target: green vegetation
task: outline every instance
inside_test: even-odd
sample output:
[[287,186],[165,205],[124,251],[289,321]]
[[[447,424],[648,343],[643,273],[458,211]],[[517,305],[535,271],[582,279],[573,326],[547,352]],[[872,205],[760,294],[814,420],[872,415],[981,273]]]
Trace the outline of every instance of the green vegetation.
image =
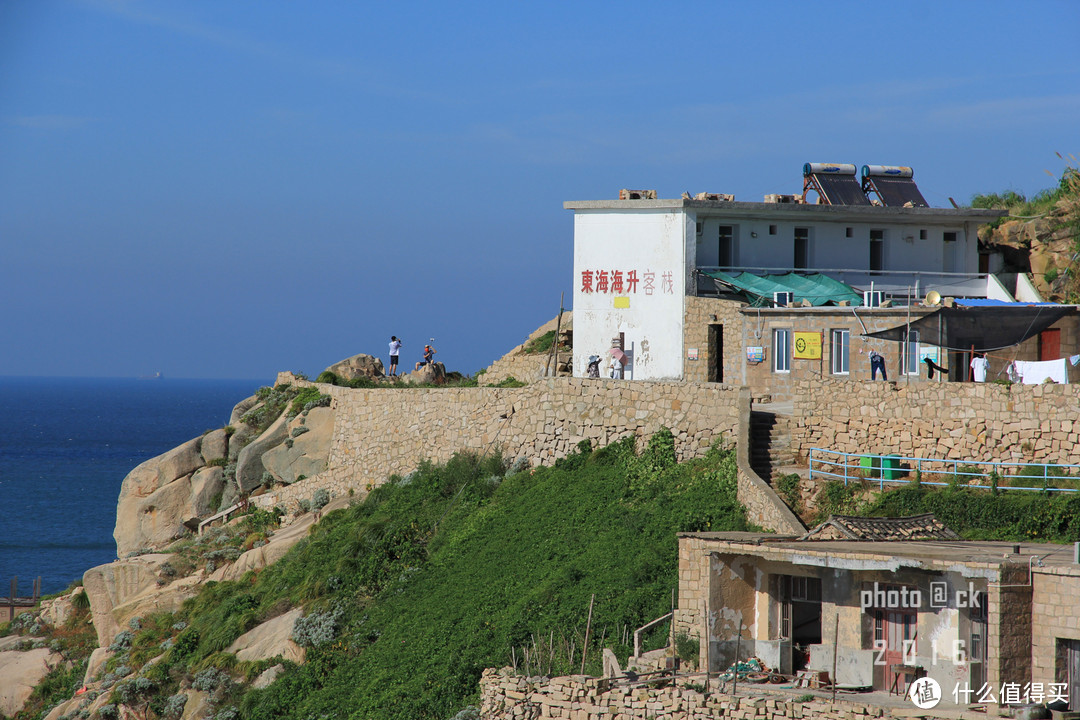
[[[1070,543],[1080,537],[1080,493],[1006,492],[1002,485],[990,490],[978,490],[952,485],[940,489],[912,483],[861,500],[857,484],[844,485],[841,481],[829,481],[819,497],[819,521],[827,518],[829,514],[853,514],[884,517],[898,517],[931,513],[964,538],[971,540],[984,540]],[[991,477],[992,488],[996,479]]]
[[523,349],[523,352],[527,354],[540,354],[550,352],[552,346],[555,340],[555,331],[551,330],[528,342]]
[[[241,633],[296,606],[305,606],[305,618],[294,627],[294,638],[308,649],[306,664],[290,665],[274,684],[257,692],[222,680],[215,688],[215,711],[251,719],[329,717],[448,718],[475,699],[481,669],[518,662],[523,671],[525,650],[531,646],[531,671],[558,673],[578,672],[590,596],[596,594],[587,671],[597,673],[602,669],[599,648],[606,646],[625,656],[633,629],[668,612],[678,572],[676,531],[748,530],[743,508],[737,504],[734,453],[715,448],[700,460],[677,464],[671,432],[662,429],[638,458],[632,437],[593,452],[587,441],[555,466],[525,471],[518,462],[508,469],[501,458],[459,454],[443,466],[426,465],[373,491],[364,502],[329,514],[282,560],[237,582],[210,583],[173,618],[146,619],[121,654],[129,669],[155,685],[150,708],[161,715],[179,692],[182,680],[213,684],[212,668],[249,681],[274,662],[242,663],[223,651]],[[670,630],[662,623],[645,642],[661,646]],[[158,662],[143,665],[144,658],[166,650]]]

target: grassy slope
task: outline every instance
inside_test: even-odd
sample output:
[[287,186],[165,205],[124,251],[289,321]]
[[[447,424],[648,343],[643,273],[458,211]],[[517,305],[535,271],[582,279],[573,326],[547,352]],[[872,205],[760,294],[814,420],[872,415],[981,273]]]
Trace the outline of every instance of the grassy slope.
[[[572,457],[558,466],[502,477],[502,461],[459,456],[444,467],[426,466],[409,478],[380,488],[364,503],[323,518],[311,538],[257,577],[208,587],[183,613],[190,625],[154,674],[169,693],[169,679],[234,660],[218,652],[240,633],[291,604],[305,603],[334,630],[323,635],[330,640],[308,649],[308,663],[288,670],[270,689],[232,696],[245,718],[448,718],[476,697],[478,676],[484,667],[509,664],[512,644],[520,652],[535,633],[543,646],[554,634],[556,653],[544,649],[544,671],[577,672],[590,595],[596,595],[589,669],[599,671],[599,638],[625,656],[629,649],[611,639],[669,611],[671,591],[677,583],[676,531],[746,529],[745,514],[735,501],[734,454],[715,450],[705,459],[676,466],[669,434],[660,433],[640,459],[626,442]],[[567,655],[571,641],[578,650],[572,663]]]

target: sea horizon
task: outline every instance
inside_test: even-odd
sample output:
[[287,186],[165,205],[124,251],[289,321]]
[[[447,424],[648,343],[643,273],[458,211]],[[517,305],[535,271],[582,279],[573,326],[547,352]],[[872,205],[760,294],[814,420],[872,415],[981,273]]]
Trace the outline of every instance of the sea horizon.
[[233,406],[271,382],[248,379],[21,376],[0,376],[0,595],[7,595],[12,577],[18,577],[19,595],[30,596],[35,578],[42,577],[42,594],[61,592],[90,568],[116,560],[116,546],[112,535],[116,520],[116,506],[122,481],[134,467],[210,430],[227,425]]

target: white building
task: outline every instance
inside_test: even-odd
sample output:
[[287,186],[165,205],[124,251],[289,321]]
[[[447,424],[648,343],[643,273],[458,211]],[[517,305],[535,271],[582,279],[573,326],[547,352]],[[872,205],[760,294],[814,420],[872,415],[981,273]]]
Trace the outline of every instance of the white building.
[[563,207],[574,211],[574,376],[585,377],[589,355],[602,355],[606,367],[609,347],[619,341],[630,359],[624,373],[627,379],[683,379],[687,354],[685,322],[688,296],[715,294],[714,285],[702,272],[719,270],[779,273],[808,270],[822,273],[861,290],[881,290],[888,296],[921,297],[933,289],[943,296],[1036,300],[1040,298],[1021,275],[1013,292],[980,266],[976,228],[1001,216],[1001,211],[865,205],[806,204],[791,196],[779,196],[789,202],[738,202],[714,198],[640,199],[565,202]]

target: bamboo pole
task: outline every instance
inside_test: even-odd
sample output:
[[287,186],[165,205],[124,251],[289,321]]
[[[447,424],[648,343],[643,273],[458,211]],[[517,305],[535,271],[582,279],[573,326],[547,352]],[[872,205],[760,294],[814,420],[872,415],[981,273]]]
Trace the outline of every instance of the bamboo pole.
[[734,675],[732,695],[737,695],[737,690],[738,672],[739,656],[741,648],[741,637],[743,626],[743,620],[740,618],[736,649],[734,668],[733,676]]
[[595,593],[593,593],[590,600],[586,632],[583,644],[583,650],[580,674],[584,674],[585,663],[586,661],[589,637],[591,629],[591,623],[593,612],[593,606],[595,598]]
[[705,602],[704,625],[705,661],[705,694],[709,694],[711,671],[711,645],[709,635],[709,607],[707,599]]
[[832,675],[832,702],[835,703],[837,686],[837,679],[836,675],[837,671],[838,648],[838,635],[839,613],[838,608],[835,614],[834,633],[834,655]]

